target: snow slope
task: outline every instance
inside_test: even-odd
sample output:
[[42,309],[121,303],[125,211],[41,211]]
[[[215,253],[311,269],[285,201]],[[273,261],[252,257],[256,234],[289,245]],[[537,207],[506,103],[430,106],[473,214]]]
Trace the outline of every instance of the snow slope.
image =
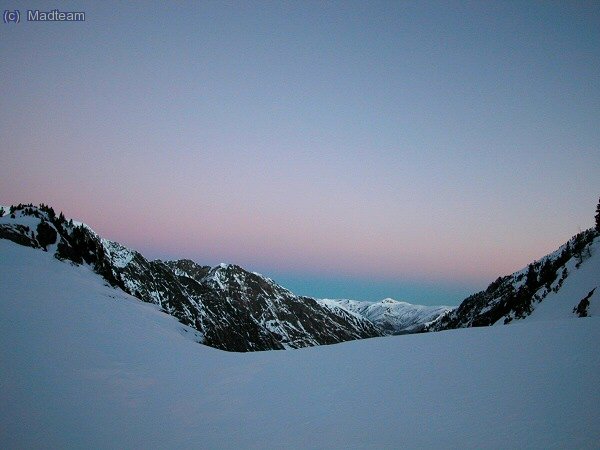
[[595,291],[589,299],[588,316],[600,316],[600,237],[596,237],[590,246],[590,257],[583,261],[579,268],[576,267],[577,262],[576,258],[572,258],[565,266],[568,270],[569,276],[565,279],[561,289],[556,292],[551,291],[545,297],[535,308],[531,314],[526,320],[550,320],[570,317],[574,317],[573,309],[583,297],[593,290]]
[[107,285],[87,267],[58,261],[50,254],[2,240],[0,246],[0,448],[426,448],[598,448],[600,415],[600,356],[595,345],[600,338],[600,319],[594,318],[516,323],[507,327],[471,328],[435,333],[377,338],[285,352],[231,353],[197,344],[198,336],[171,316],[160,312],[157,306],[141,302]]

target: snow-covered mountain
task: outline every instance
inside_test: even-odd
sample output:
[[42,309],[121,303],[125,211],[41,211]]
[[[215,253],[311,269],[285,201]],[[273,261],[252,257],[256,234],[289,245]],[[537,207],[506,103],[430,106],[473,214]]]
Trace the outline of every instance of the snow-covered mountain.
[[422,330],[431,322],[454,308],[443,306],[432,306],[416,305],[388,298],[377,302],[371,302],[343,299],[338,300],[328,299],[319,300],[321,303],[330,307],[339,307],[355,313],[366,318],[376,325],[386,334],[402,334],[418,332]]
[[583,317],[593,315],[600,315],[600,251],[600,234],[594,229],[589,229],[576,235],[554,252],[532,263],[527,267],[505,277],[500,277],[488,286],[488,288],[465,299],[456,309],[449,311],[427,326],[428,331],[437,331],[458,328],[506,324],[525,319],[528,321],[561,318]]
[[294,348],[333,343],[382,335],[381,331],[368,320],[343,309],[330,309],[312,298],[297,296],[268,278],[256,273],[249,272],[238,266],[223,264],[215,267],[201,266],[189,260],[167,261],[150,261],[138,252],[100,237],[89,226],[57,216],[52,208],[45,206],[21,205],[4,209],[4,215],[0,219],[0,238],[54,254],[60,260],[89,265],[110,284],[146,302],[153,303],[200,333],[203,344],[230,351],[249,351]]
[[146,302],[153,303],[197,331],[206,345],[230,351],[246,351],[297,348],[393,334],[399,334],[506,323],[516,320],[550,317],[561,315],[568,317],[597,314],[600,279],[600,236],[592,229],[580,233],[556,251],[512,275],[500,277],[485,290],[468,297],[458,308],[422,306],[387,299],[374,303],[351,300],[320,300],[296,295],[268,278],[235,265],[223,264],[215,267],[203,266],[189,260],[164,261],[147,259],[140,253],[100,237],[87,225],[58,216],[47,206],[21,205],[0,210],[0,238],[54,254],[57,259],[90,266],[110,284]]
[[600,317],[556,319],[546,322],[528,320],[506,326],[452,330],[446,332],[368,339],[286,352],[229,353],[193,342],[204,339],[200,333],[162,312],[157,304],[145,303],[109,285],[86,264],[74,265],[56,260],[51,251],[45,252],[0,238],[0,448],[145,448],[293,449],[404,448],[476,448],[595,449],[600,441],[600,359],[597,347],[600,336]]

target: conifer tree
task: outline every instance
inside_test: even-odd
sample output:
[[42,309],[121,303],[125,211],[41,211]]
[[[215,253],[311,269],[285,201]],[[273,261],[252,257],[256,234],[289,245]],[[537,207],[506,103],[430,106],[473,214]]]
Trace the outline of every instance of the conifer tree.
[[600,232],[600,198],[599,200],[596,211],[595,220],[595,225],[596,231]]
[[528,271],[526,277],[526,284],[528,288],[532,291],[534,291],[537,286],[538,279],[536,269],[533,263],[528,266]]

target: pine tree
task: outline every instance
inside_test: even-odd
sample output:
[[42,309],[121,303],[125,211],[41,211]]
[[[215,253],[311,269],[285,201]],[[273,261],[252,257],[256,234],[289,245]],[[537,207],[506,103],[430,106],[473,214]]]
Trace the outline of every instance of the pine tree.
[[46,250],[48,245],[56,243],[57,238],[57,234],[55,229],[45,221],[43,220],[37,225],[37,239],[40,246]]
[[533,292],[536,290],[538,282],[538,275],[535,268],[534,264],[530,264],[528,267],[528,271],[526,277],[526,281],[525,283],[531,292]]
[[596,209],[595,221],[595,225],[596,231],[600,232],[600,198]]

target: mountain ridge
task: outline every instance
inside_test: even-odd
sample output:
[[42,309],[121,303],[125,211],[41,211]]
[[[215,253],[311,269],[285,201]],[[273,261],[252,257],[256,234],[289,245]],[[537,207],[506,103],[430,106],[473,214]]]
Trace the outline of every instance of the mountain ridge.
[[376,302],[372,302],[344,299],[320,299],[325,304],[335,305],[353,312],[368,319],[382,329],[385,334],[390,335],[413,333],[421,331],[431,322],[455,307],[445,306],[435,306],[417,305],[389,298]]
[[21,205],[10,207],[0,220],[0,237],[16,243],[54,253],[57,259],[69,261],[76,264],[88,264],[111,285],[119,288],[143,301],[156,304],[184,324],[196,329],[202,334],[204,344],[227,351],[252,351],[297,348],[379,336],[384,334],[367,319],[354,315],[345,310],[333,310],[322,305],[316,299],[296,295],[267,277],[248,271],[234,264],[221,264],[215,267],[203,266],[190,260],[163,261],[146,259],[143,255],[116,242],[101,238],[91,227],[55,214],[54,210],[46,205]]
[[[533,262],[524,268],[509,275],[499,277],[485,289],[468,297],[456,308],[443,314],[425,327],[424,331],[440,331],[459,328],[496,325],[500,323],[507,324],[530,317],[540,305],[552,304],[556,309],[562,306],[554,303],[569,302],[573,315],[582,299],[589,293],[588,302],[595,292],[588,293],[600,285],[600,232],[593,227],[575,235],[556,250]],[[564,298],[563,284],[580,271],[581,266],[587,267],[588,261],[592,261],[594,269],[580,284],[571,298]],[[594,299],[594,311],[598,308],[599,301],[597,293]]]

